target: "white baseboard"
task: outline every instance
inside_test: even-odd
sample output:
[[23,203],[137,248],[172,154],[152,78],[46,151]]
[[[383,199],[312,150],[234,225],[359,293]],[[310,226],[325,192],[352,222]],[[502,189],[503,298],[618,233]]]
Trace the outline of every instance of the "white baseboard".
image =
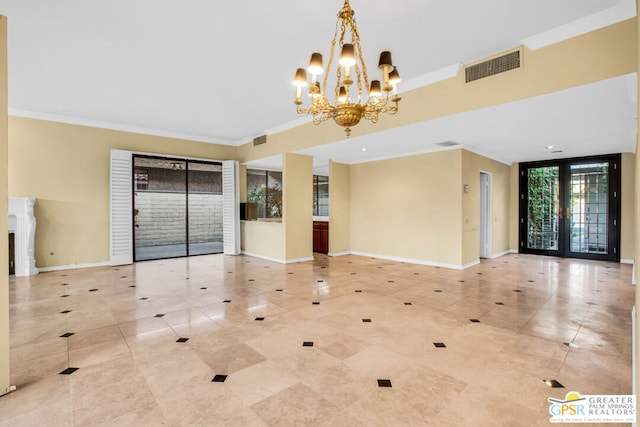
[[620,263],[623,264],[628,264],[632,265],[634,264],[634,260],[632,259],[620,259]]
[[518,252],[512,249],[510,249],[501,252],[495,253],[490,256],[490,259],[494,259],[502,256],[514,253],[516,253]]
[[350,251],[346,251],[344,252],[328,253],[328,256],[332,257],[336,257],[350,255],[353,253]]
[[101,262],[81,264],[75,264],[59,266],[43,267],[38,267],[39,272],[47,272],[67,270],[88,268],[97,267],[110,266],[110,262],[106,261],[107,262]]
[[382,255],[356,251],[352,251],[351,254],[353,255],[374,258],[406,263],[413,264],[422,265],[445,268],[453,269],[458,270],[463,270],[467,268],[471,267],[480,263],[479,259],[467,264],[463,265],[459,265],[443,263],[425,260],[407,258],[391,256]]
[[243,255],[249,256],[274,262],[282,264],[287,264],[305,262],[312,261],[315,259],[312,257],[307,257],[295,259],[283,260],[252,253],[244,251],[241,251]]
[[313,257],[304,257],[306,258],[290,259],[285,261],[285,264],[298,263],[311,261],[315,261]]

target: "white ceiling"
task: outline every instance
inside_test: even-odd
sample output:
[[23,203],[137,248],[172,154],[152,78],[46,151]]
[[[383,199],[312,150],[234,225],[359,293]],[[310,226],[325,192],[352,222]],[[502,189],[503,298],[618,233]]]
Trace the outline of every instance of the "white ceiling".
[[[296,119],[291,79],[296,68],[305,65],[312,50],[327,54],[341,0],[284,0],[231,2],[155,0],[0,0],[0,13],[9,18],[9,105],[11,114],[236,145]],[[330,159],[351,163],[436,149],[435,142],[451,141],[506,162],[539,159],[551,156],[543,147],[552,144],[563,150],[562,157],[606,152],[635,151],[636,77],[629,76],[559,93],[422,123],[392,131],[352,139],[303,151],[315,155],[318,166]],[[366,63],[374,63],[380,50],[391,50],[406,87],[422,80],[426,74],[457,63],[467,63],[513,47],[573,21],[602,16],[623,6],[635,8],[634,0],[407,0],[392,2],[385,0],[351,0],[360,30]]]

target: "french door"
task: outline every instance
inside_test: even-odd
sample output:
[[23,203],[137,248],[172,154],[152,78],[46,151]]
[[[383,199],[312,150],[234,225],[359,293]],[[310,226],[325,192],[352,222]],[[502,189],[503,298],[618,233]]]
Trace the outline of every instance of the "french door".
[[613,155],[524,163],[520,164],[520,175],[519,252],[588,259],[619,261],[620,232],[620,155]]

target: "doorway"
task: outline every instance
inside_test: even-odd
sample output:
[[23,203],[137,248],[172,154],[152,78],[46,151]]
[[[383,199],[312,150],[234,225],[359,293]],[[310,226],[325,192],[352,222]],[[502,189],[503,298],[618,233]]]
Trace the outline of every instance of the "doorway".
[[481,171],[480,174],[480,251],[479,258],[491,258],[492,254],[492,224],[491,220],[492,216],[492,174],[490,173]]
[[620,233],[620,154],[614,155],[526,163],[520,164],[520,231],[519,235],[520,252],[555,256],[601,260],[619,261]]
[[133,175],[134,189],[133,204],[134,260],[138,261],[196,255],[219,253],[223,253],[223,216],[222,167],[221,163],[149,156],[133,155]]

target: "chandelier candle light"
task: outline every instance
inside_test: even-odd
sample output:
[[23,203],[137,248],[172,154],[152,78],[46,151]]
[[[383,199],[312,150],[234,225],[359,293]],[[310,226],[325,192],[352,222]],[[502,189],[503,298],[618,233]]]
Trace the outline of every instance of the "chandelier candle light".
[[[382,74],[382,81],[373,79],[369,85],[366,65],[363,60],[359,34],[356,24],[353,10],[347,0],[338,14],[338,19],[333,39],[326,73],[321,87],[317,77],[324,73],[322,54],[312,53],[308,68],[297,68],[293,82],[296,87],[295,102],[298,114],[311,114],[316,125],[331,118],[340,126],[345,127],[346,136],[350,137],[351,127],[357,125],[363,117],[376,124],[380,113],[396,114],[398,110],[398,103],[401,99],[397,93],[397,85],[401,81],[397,68],[392,64],[390,51],[381,52],[378,67]],[[336,72],[335,103],[329,100],[325,91],[334,56],[336,44],[341,51]],[[310,106],[304,108],[301,96],[302,88],[309,86]],[[363,90],[369,90],[366,103],[363,98]],[[311,74],[311,83],[307,78],[307,72]],[[350,41],[347,39],[350,32]]]

